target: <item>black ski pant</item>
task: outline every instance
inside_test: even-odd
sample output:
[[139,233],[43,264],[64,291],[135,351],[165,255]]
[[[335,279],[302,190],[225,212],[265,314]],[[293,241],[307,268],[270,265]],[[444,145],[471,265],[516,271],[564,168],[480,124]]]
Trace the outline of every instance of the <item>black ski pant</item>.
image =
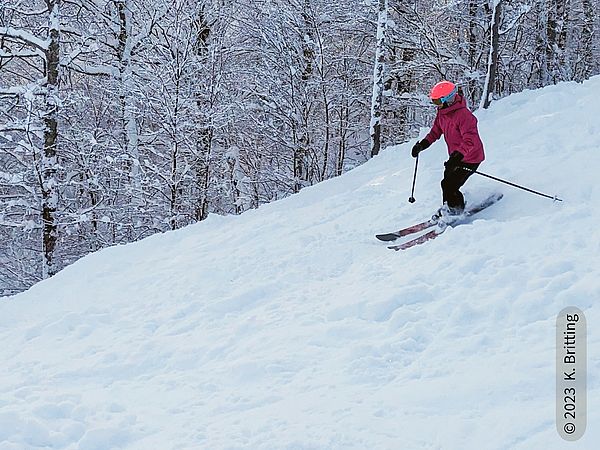
[[477,170],[479,163],[461,163],[461,165],[472,170],[467,170],[460,167],[453,170],[445,169],[444,173],[444,177],[441,182],[443,201],[447,203],[449,208],[464,209],[465,205],[464,196],[459,190],[473,173],[472,171]]

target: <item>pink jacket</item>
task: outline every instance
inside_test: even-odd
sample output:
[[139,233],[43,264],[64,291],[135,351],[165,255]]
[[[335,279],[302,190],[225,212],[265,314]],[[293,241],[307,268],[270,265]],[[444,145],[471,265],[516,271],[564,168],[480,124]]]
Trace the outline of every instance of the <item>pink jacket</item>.
[[464,155],[464,163],[481,163],[485,158],[483,144],[480,138],[477,127],[477,119],[467,107],[463,96],[457,95],[457,99],[451,106],[438,110],[433,126],[431,130],[425,139],[430,143],[437,141],[443,133],[447,146],[449,155],[454,151],[458,151]]

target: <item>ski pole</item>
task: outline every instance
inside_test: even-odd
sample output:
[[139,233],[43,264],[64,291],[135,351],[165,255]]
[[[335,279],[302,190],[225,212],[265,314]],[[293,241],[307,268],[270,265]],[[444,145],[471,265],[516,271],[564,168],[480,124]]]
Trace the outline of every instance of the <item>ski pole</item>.
[[415,161],[415,165],[413,178],[411,195],[408,200],[410,203],[414,203],[416,201],[414,197],[414,193],[416,180],[417,171],[418,163],[418,154]]
[[466,170],[470,171],[474,173],[506,184],[526,191],[532,193],[536,194],[543,197],[551,199],[555,201],[563,201],[556,196],[551,196],[520,185],[498,178],[478,171],[464,166],[459,166]]

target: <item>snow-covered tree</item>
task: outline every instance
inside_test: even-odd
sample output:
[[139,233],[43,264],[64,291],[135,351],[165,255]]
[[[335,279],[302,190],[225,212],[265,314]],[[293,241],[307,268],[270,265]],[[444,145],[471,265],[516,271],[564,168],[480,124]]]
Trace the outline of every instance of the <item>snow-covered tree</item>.
[[500,28],[502,9],[502,0],[492,0],[490,7],[492,11],[492,17],[490,23],[490,47],[487,65],[488,65],[480,107],[484,109],[487,109],[491,103],[491,96],[494,91],[496,80],[496,75],[498,70],[499,48]]
[[[61,47],[61,0],[47,0],[42,6],[36,2],[26,2],[12,6],[6,5],[2,15],[3,24],[0,28],[0,37],[2,44],[2,69],[11,74],[0,88],[0,95],[7,100],[3,114],[5,122],[0,124],[0,130],[3,134],[3,160],[9,165],[17,164],[19,168],[19,182],[23,177],[32,183],[25,186],[22,202],[39,213],[34,227],[40,229],[42,255],[41,274],[43,278],[53,275],[57,270],[54,257],[59,233],[57,217],[60,184],[59,175],[59,111],[61,100],[59,91]],[[23,227],[28,226],[23,217],[15,223]]]
[[17,0],[0,0],[0,294],[19,291],[85,254],[110,245],[128,242],[204,219],[211,213],[236,214],[291,194],[361,164],[390,144],[414,137],[422,126],[429,125],[435,111],[426,95],[432,85],[445,77],[461,85],[471,107],[486,107],[495,98],[565,80],[582,81],[599,72],[598,0],[401,0],[266,0],[243,2],[232,0]]
[[377,36],[376,34],[375,58],[373,80],[373,85],[371,107],[371,122],[370,126],[371,144],[371,156],[377,155],[380,150],[382,137],[381,134],[381,122],[383,94],[385,83],[385,57],[387,48],[386,35],[388,16],[388,0],[379,0],[378,5]]

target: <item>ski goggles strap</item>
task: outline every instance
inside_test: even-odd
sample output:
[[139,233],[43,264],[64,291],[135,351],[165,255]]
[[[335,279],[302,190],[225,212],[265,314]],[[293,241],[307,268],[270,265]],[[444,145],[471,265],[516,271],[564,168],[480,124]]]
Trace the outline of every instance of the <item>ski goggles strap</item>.
[[439,106],[449,101],[455,96],[458,91],[458,87],[455,86],[455,87],[449,94],[438,99],[431,99],[434,104]]

